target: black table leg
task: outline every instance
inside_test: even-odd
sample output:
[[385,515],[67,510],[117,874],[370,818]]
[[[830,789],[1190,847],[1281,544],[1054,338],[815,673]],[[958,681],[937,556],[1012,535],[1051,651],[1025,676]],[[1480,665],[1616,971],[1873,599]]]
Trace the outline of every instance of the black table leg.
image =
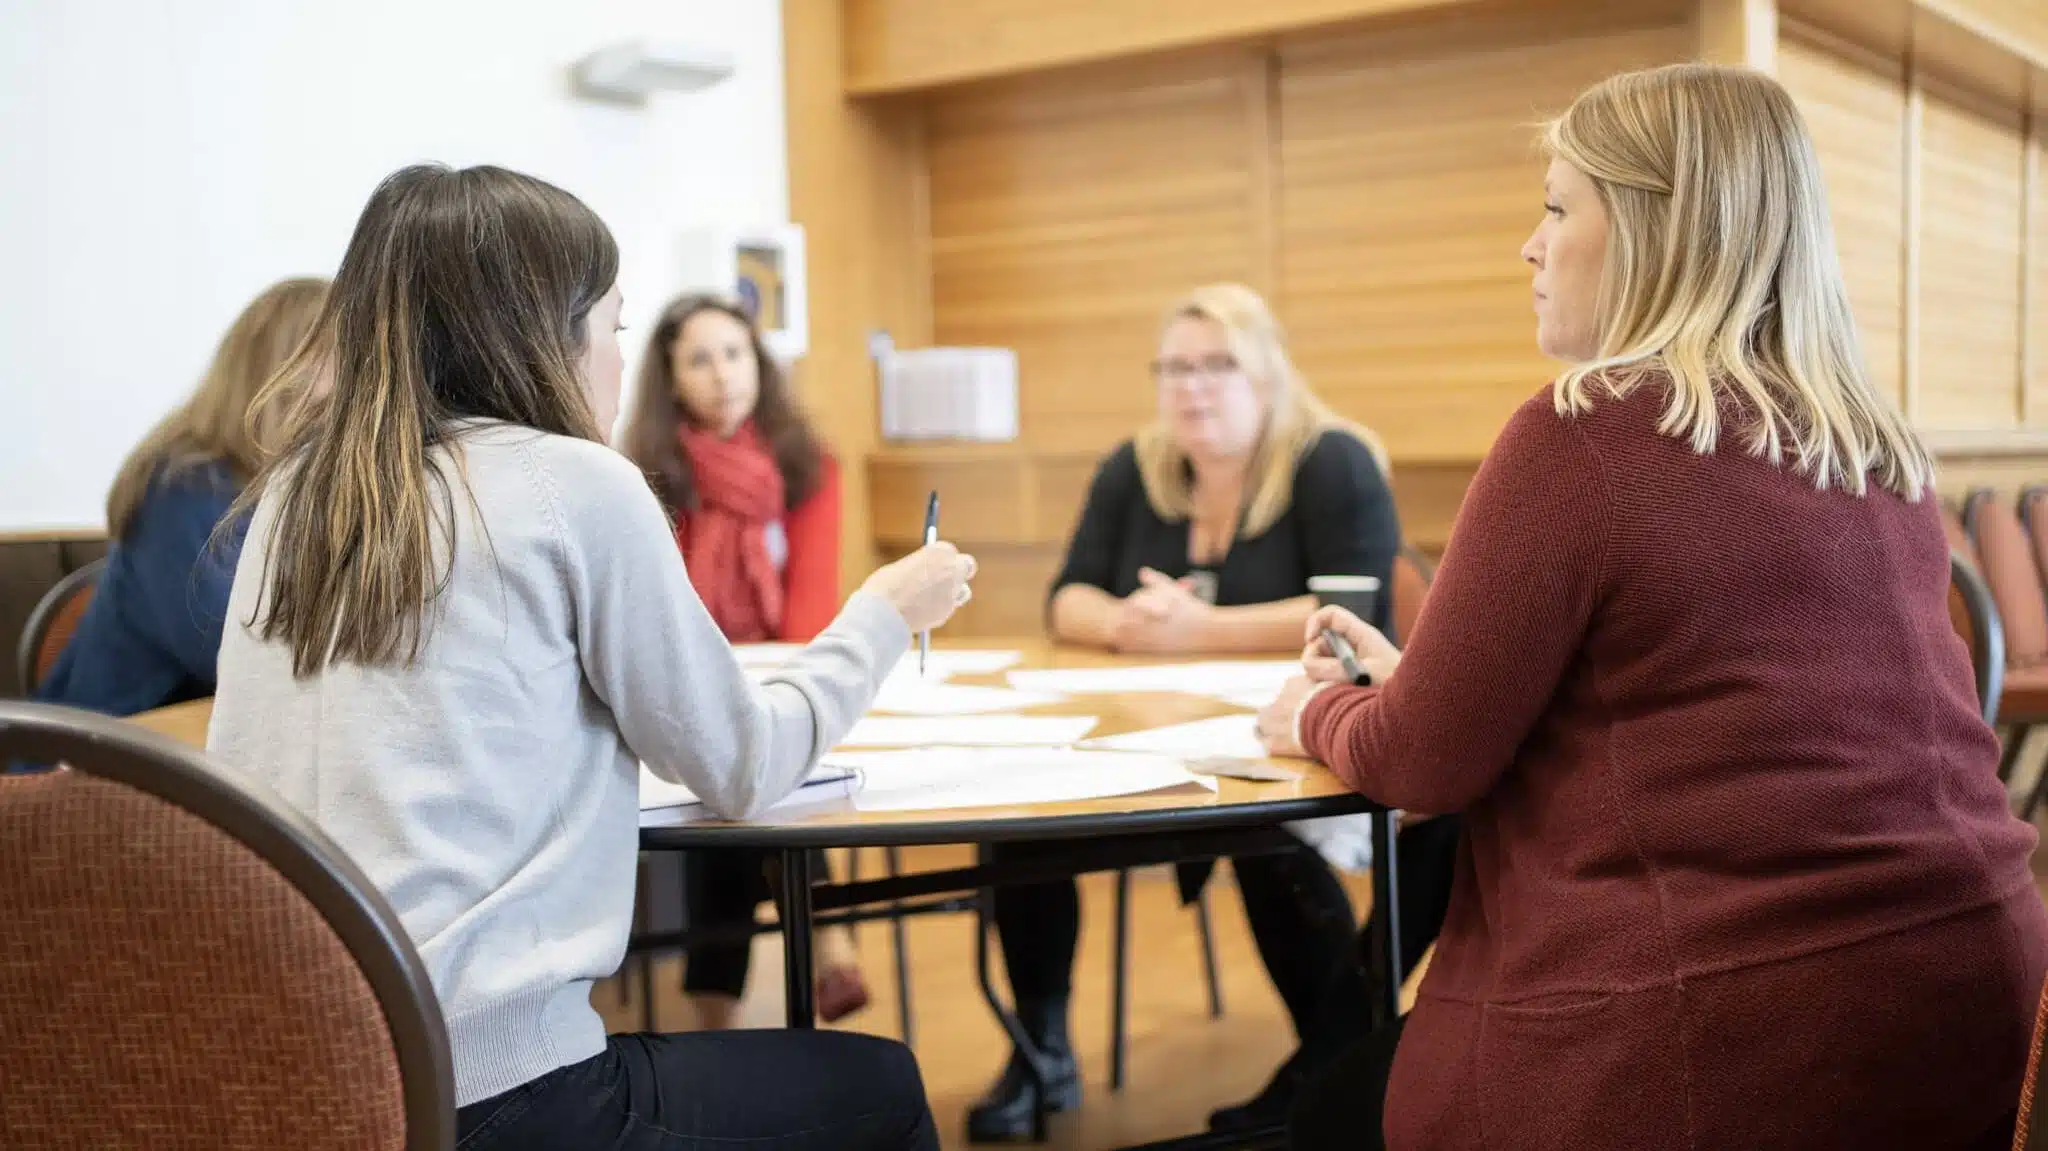
[[1398,894],[1396,816],[1392,811],[1377,811],[1370,815],[1373,852],[1374,932],[1373,953],[1380,958],[1385,970],[1384,999],[1375,1009],[1378,1025],[1390,1024],[1399,1017],[1402,982],[1405,976],[1403,968]]
[[812,859],[808,848],[788,848],[781,851],[779,874],[781,894],[779,915],[785,951],[786,1021],[790,1029],[809,1029],[815,1027],[813,940]]

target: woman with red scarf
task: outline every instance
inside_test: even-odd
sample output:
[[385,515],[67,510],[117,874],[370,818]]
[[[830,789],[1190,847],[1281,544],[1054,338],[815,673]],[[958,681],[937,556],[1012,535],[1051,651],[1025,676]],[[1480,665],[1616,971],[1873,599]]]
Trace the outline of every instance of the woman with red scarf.
[[[837,467],[798,408],[782,372],[738,302],[694,294],[674,301],[659,317],[641,363],[634,406],[624,433],[624,450],[648,475],[671,516],[692,584],[730,643],[772,641],[807,642],[829,623],[839,608],[840,481]],[[753,922],[754,908],[769,897],[762,853],[731,849],[691,852],[685,868],[693,926]],[[742,943],[692,946],[688,951],[684,987],[707,1030],[732,1027],[748,970],[750,948]],[[827,1021],[855,1012],[869,1000],[845,929],[820,933],[817,1007]]]

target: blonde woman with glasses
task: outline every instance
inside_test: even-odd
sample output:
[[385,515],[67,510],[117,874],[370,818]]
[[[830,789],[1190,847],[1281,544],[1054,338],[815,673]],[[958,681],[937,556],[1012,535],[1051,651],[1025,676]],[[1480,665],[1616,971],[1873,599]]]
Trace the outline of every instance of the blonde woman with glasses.
[[[1220,283],[1198,287],[1166,310],[1152,366],[1158,416],[1103,461],[1092,483],[1048,605],[1052,632],[1066,643],[1145,653],[1293,653],[1315,604],[1307,582],[1317,575],[1372,576],[1386,586],[1402,536],[1376,436],[1335,413],[1309,388],[1291,361],[1280,324],[1260,295],[1243,285]],[[1255,942],[1300,1039],[1312,1039],[1331,974],[1349,967],[1357,921],[1344,887],[1319,849],[1304,841],[1288,851],[1243,855],[1232,862]],[[1040,1057],[1050,1110],[1078,1107],[1082,1081],[1066,1024],[1080,920],[1078,887],[1064,881],[997,890],[994,915],[1019,1018]],[[1023,1050],[1014,1048],[999,1078],[967,1114],[970,1140],[990,1142],[1028,1137],[1038,1099]],[[1269,1125],[1283,1118],[1300,1078],[1300,1061],[1290,1059],[1254,1098],[1214,1113],[1211,1125],[1224,1130]],[[1358,820],[1339,819],[1296,829],[1342,863],[1355,863],[1369,841]],[[1448,822],[1423,834],[1438,846],[1401,857],[1416,872],[1447,869],[1456,826]],[[1181,894],[1196,896],[1212,869],[1208,863],[1180,867]],[[1030,854],[1033,844],[998,845],[999,857]],[[1374,620],[1388,618],[1382,596]],[[1417,908],[1411,921],[1433,917]]]
[[2048,947],[2048,919],[2028,868],[2037,835],[2008,813],[1965,651],[1947,616],[1948,559],[1926,449],[1868,378],[1842,283],[1813,145],[1788,93],[1763,74],[1702,64],[1618,76],[1587,91],[1547,131],[1543,219],[1521,253],[1531,268],[1539,344],[1569,367],[1511,418],[1473,484],[1415,634],[1399,653],[1362,620],[1319,612],[1304,634],[1332,625],[1364,653],[1373,686],[1345,685],[1319,643],[1305,651],[1306,672],[1260,720],[1271,746],[1320,758],[1361,793],[1403,810],[1465,813],[1467,837],[1436,954],[1388,1069],[1389,1035],[1358,1046],[1295,1111],[1295,1147],[1395,1148],[1984,1149],[2008,1146]]

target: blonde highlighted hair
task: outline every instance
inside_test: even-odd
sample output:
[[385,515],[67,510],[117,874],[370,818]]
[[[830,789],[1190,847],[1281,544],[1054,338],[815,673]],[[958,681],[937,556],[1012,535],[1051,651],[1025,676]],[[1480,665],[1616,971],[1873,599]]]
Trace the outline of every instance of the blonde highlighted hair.
[[257,400],[266,385],[304,341],[318,315],[329,283],[325,278],[293,278],[273,284],[248,304],[224,334],[198,387],[188,399],[158,423],[124,461],[109,492],[105,510],[110,538],[125,539],[136,513],[153,483],[166,474],[214,462],[224,463],[239,481],[247,481],[260,470],[272,422],[257,415]]
[[1790,96],[1777,81],[1747,68],[1683,64],[1617,75],[1589,89],[1543,131],[1543,150],[1591,177],[1608,214],[1608,242],[1598,305],[1600,344],[1596,357],[1561,374],[1554,393],[1560,414],[1583,412],[1599,391],[1619,396],[1643,381],[1668,377],[1672,396],[1659,428],[1705,454],[1717,449],[1731,400],[1747,452],[1810,477],[1816,486],[1865,495],[1869,479],[1911,501],[1931,487],[1933,461],[1896,408],[1871,386],[1837,257],[1820,170],[1809,133]]
[[[1210,321],[1222,328],[1232,356],[1269,405],[1247,477],[1242,536],[1257,536],[1272,526],[1291,504],[1294,473],[1301,459],[1327,431],[1355,436],[1369,448],[1383,475],[1389,470],[1385,449],[1376,433],[1339,415],[1311,390],[1291,360],[1282,328],[1261,295],[1247,287],[1230,282],[1197,287],[1168,310],[1161,328],[1186,319]],[[1165,521],[1187,520],[1192,513],[1188,455],[1162,420],[1154,420],[1135,437],[1136,459],[1145,494],[1155,514]]]

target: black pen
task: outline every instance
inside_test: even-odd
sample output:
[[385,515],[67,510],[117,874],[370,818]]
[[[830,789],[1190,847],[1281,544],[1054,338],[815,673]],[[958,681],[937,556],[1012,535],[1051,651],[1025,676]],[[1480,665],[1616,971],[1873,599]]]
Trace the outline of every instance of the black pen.
[[[929,494],[925,521],[924,544],[928,546],[938,541],[938,532],[939,497],[935,489]],[[924,674],[928,657],[930,636],[928,629],[920,633],[919,642],[919,666],[920,676]]]
[[1343,671],[1353,684],[1360,686],[1369,686],[1369,677],[1359,664],[1354,650],[1348,641],[1331,629],[1325,627],[1321,634],[1323,641],[1340,663]]

